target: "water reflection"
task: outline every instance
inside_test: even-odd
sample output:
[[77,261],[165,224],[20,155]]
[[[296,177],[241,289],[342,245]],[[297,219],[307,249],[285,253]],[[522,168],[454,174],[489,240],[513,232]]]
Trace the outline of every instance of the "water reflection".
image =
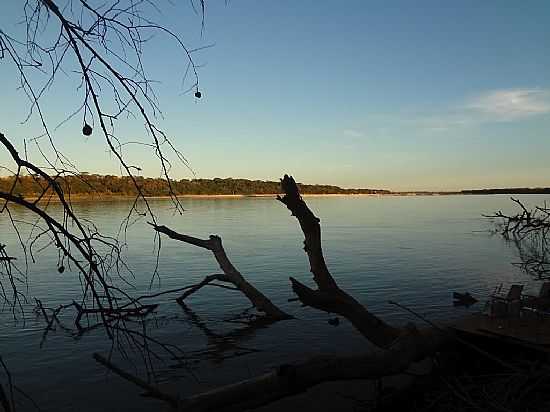
[[[510,263],[517,261],[516,248],[482,231],[489,225],[480,215],[498,210],[512,211],[514,206],[506,196],[442,196],[438,197],[348,197],[308,198],[308,204],[321,219],[325,252],[328,265],[341,286],[390,322],[400,323],[411,320],[407,314],[387,302],[389,298],[412,308],[433,320],[440,321],[462,315],[468,308],[452,308],[452,291],[468,291],[478,298],[487,295],[497,283],[527,282],[527,278]],[[221,344],[235,354],[242,348],[250,349],[245,356],[233,356],[220,364],[218,358],[192,365],[193,373],[185,368],[161,367],[161,379],[171,381],[176,377],[186,379],[173,384],[187,393],[264,371],[269,366],[319,353],[364,351],[366,342],[345,321],[334,327],[327,322],[334,317],[287,301],[292,297],[288,277],[293,276],[311,285],[308,263],[302,248],[302,233],[283,205],[270,198],[246,198],[242,199],[184,199],[184,216],[175,215],[166,200],[151,201],[159,216],[159,222],[179,231],[204,238],[211,233],[219,234],[232,261],[247,278],[284,310],[298,318],[255,331],[242,342],[230,332],[235,327],[223,321],[248,307],[248,301],[237,293],[216,288],[191,296],[187,304],[209,327],[208,333],[168,295],[159,297],[160,308],[156,319],[150,323],[156,338],[176,343],[190,353]],[[35,396],[45,410],[99,410],[107,397],[114,405],[135,410],[150,410],[156,403],[140,399],[134,387],[106,374],[91,358],[91,353],[111,348],[100,330],[76,340],[60,328],[49,332],[43,348],[39,348],[44,322],[28,311],[25,320],[14,320],[9,312],[2,312],[1,352],[12,368],[19,385]],[[209,252],[179,242],[163,239],[159,265],[160,283],[148,289],[155,266],[154,234],[143,219],[128,227],[125,256],[136,276],[132,281],[136,294],[181,287],[198,281],[218,269]],[[46,249],[38,257],[38,264],[30,266],[29,296],[37,296],[50,307],[71,301],[82,285],[69,269],[61,274],[56,271],[57,254]],[[130,206],[128,201],[75,202],[76,213],[94,221],[106,234],[115,235]],[[17,250],[17,241],[5,216],[0,216],[0,234],[11,251]],[[521,197],[528,205],[541,204],[548,196],[531,195]],[[18,220],[33,221],[26,210],[15,208],[11,211]],[[57,205],[51,205],[50,210],[55,213]],[[73,396],[65,396],[69,387]]]

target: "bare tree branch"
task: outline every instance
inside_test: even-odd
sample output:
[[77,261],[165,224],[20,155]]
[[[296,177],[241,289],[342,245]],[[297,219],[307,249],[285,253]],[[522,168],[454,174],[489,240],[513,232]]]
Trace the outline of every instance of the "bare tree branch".
[[218,280],[224,282],[232,284],[247,297],[257,310],[264,313],[269,317],[276,320],[290,319],[292,317],[280,309],[275,305],[262,293],[246,280],[230,261],[223,247],[221,238],[219,236],[211,235],[208,240],[196,238],[188,235],[178,233],[170,229],[165,226],[161,226],[150,223],[157,232],[164,234],[173,239],[197,246],[211,251],[220,267],[225,275],[212,275],[208,277],[189,293],[189,291],[178,299],[180,301],[198,289],[214,280]]
[[297,219],[305,236],[304,247],[310,262],[313,278],[319,290],[313,290],[292,277],[290,278],[293,290],[303,304],[331,313],[337,313],[348,319],[369,341],[382,348],[388,348],[400,334],[399,330],[390,326],[371,313],[353,297],[338,287],[327,267],[322,253],[320,220],[310,210],[300,195],[296,183],[292,177],[285,175],[281,181],[281,186],[285,194],[282,198],[280,195],[276,198],[285,205]]
[[546,279],[550,277],[550,209],[545,205],[541,206],[537,206],[530,210],[518,199],[512,198],[510,199],[520,208],[520,212],[512,215],[508,215],[500,211],[486,217],[496,220],[498,232],[507,240],[513,242],[517,249],[521,260],[518,266],[528,274],[540,279]]

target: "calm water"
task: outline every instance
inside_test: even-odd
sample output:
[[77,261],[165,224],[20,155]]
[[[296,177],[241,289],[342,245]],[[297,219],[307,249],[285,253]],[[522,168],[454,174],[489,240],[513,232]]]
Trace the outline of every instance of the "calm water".
[[[389,298],[407,305],[433,320],[440,321],[463,315],[466,309],[452,309],[451,291],[468,291],[482,298],[500,283],[527,282],[528,278],[512,265],[518,258],[514,247],[487,233],[490,223],[480,215],[498,210],[510,211],[514,208],[508,196],[450,196],[446,197],[349,197],[307,198],[309,205],[321,219],[326,257],[329,267],[340,285],[390,322],[401,323],[411,319],[399,309],[386,303]],[[152,201],[161,222],[181,232],[205,238],[212,233],[219,234],[231,259],[244,275],[275,302],[296,316],[297,320],[281,322],[246,338],[240,345],[261,351],[222,362],[202,361],[185,368],[174,368],[169,360],[159,368],[159,379],[184,394],[200,390],[262,372],[274,365],[318,353],[346,353],[363,350],[368,344],[344,321],[336,328],[327,324],[329,315],[287,301],[292,295],[287,277],[292,276],[311,283],[307,260],[302,248],[303,238],[298,225],[283,205],[270,198],[240,199],[185,199],[186,214],[174,217],[168,201]],[[24,320],[19,314],[15,321],[8,308],[1,315],[0,352],[12,371],[16,383],[33,397],[44,410],[70,411],[117,410],[143,411],[158,408],[158,402],[142,400],[136,387],[108,374],[90,357],[93,352],[107,353],[110,346],[101,330],[78,338],[59,328],[50,332],[43,346],[39,347],[45,323],[33,314],[29,303]],[[126,258],[134,272],[135,293],[182,287],[219,270],[209,251],[163,238],[159,270],[161,282],[148,289],[155,266],[153,233],[143,220],[128,229]],[[37,264],[31,264],[27,296],[38,297],[50,307],[69,302],[81,291],[78,279],[68,270],[61,274],[56,271],[56,252],[48,249],[37,255]],[[170,295],[157,299],[162,304],[155,318],[149,324],[153,337],[179,345],[188,352],[206,347],[206,337],[192,324]],[[208,287],[190,298],[189,306],[217,332],[229,331],[231,326],[222,320],[247,308],[247,301],[235,292]],[[124,201],[74,204],[78,214],[94,221],[104,232],[115,234],[130,205]],[[0,215],[0,241],[13,250],[18,243],[5,215]],[[520,197],[529,205],[540,204],[550,197],[532,195]],[[25,210],[14,210],[14,217],[21,220],[33,220]]]

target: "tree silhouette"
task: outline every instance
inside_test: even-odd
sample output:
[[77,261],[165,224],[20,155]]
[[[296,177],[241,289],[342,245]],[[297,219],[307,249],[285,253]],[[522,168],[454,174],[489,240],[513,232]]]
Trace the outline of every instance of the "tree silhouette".
[[546,204],[528,209],[519,199],[510,198],[518,207],[520,211],[511,215],[504,214],[501,210],[487,217],[495,219],[497,224],[497,229],[506,240],[512,242],[517,248],[521,262],[518,266],[528,274],[539,280],[548,279],[550,276],[550,209]]
[[[20,254],[25,256],[24,263],[17,263],[14,250],[8,250],[0,237],[0,290],[3,301],[16,312],[25,298],[23,287],[28,280],[28,262],[33,259],[38,239],[46,239],[47,246],[57,249],[57,271],[64,272],[67,268],[77,273],[82,283],[81,296],[73,296],[73,301],[52,309],[37,298],[37,308],[44,317],[47,332],[62,310],[75,310],[74,326],[81,333],[92,328],[101,327],[114,344],[121,336],[144,353],[145,364],[151,368],[151,347],[159,347],[176,357],[175,349],[148,336],[144,328],[128,323],[129,319],[142,319],[154,309],[156,305],[142,303],[144,296],[134,297],[116,283],[115,279],[127,280],[129,270],[121,256],[122,245],[119,239],[104,235],[93,223],[77,215],[71,203],[70,177],[80,184],[90,186],[87,178],[56,143],[54,135],[57,128],[74,119],[81,119],[83,136],[102,136],[108,148],[133,186],[134,199],[126,221],[126,226],[132,216],[145,216],[154,223],[156,218],[142,189],[142,180],[137,174],[141,169],[124,151],[124,131],[117,128],[120,119],[131,118],[142,124],[149,141],[138,143],[150,148],[161,168],[165,190],[177,212],[181,213],[183,208],[174,190],[170,172],[173,158],[188,168],[187,161],[160,125],[160,107],[153,84],[144,66],[144,46],[154,34],[162,36],[166,45],[171,44],[179,51],[179,58],[174,58],[181,66],[185,84],[200,98],[197,66],[193,59],[194,50],[188,48],[176,31],[154,21],[160,9],[157,2],[145,0],[110,0],[101,2],[86,0],[27,0],[21,3],[24,30],[11,32],[0,26],[0,63],[14,67],[20,89],[29,98],[25,122],[38,118],[42,133],[19,142],[0,124],[0,147],[11,163],[0,166],[0,173],[13,175],[13,184],[0,190],[0,214],[8,218],[15,234],[19,238]],[[43,97],[61,74],[75,78],[79,84],[75,91],[81,102],[75,107],[63,107],[60,101],[58,110],[68,114],[60,124],[51,125],[43,107]],[[33,181],[36,192],[32,200],[26,199],[17,192],[19,178]],[[0,398],[5,410],[13,410],[13,386],[9,378],[10,390],[5,391],[0,385]],[[15,219],[12,211],[16,206],[29,210],[36,221],[22,222]],[[20,234],[20,226],[31,226],[34,236],[25,241]],[[28,157],[27,140],[36,146],[39,156],[38,160]],[[55,200],[62,210],[61,216],[51,212],[49,205]],[[204,18],[205,4],[200,0],[194,6]]]
[[[27,298],[20,286],[28,281],[28,263],[33,260],[40,240],[57,251],[56,269],[61,273],[69,270],[80,276],[82,292],[71,301],[51,308],[45,299],[36,298],[36,310],[45,321],[44,339],[55,323],[63,327],[59,313],[72,310],[73,328],[79,336],[99,327],[112,342],[112,348],[120,348],[124,342],[137,350],[147,369],[150,372],[154,367],[154,359],[160,349],[173,360],[185,359],[185,353],[178,346],[158,340],[148,334],[145,320],[158,306],[150,300],[163,294],[179,294],[180,306],[195,319],[213,345],[227,351],[228,339],[234,339],[239,333],[220,336],[193,314],[183,299],[209,285],[244,293],[257,313],[252,314],[247,310],[239,321],[247,325],[240,335],[250,335],[256,327],[264,327],[271,322],[287,320],[293,317],[276,306],[232,265],[219,237],[213,235],[205,240],[177,233],[159,222],[148,201],[145,180],[139,176],[140,166],[129,158],[123,149],[128,144],[118,122],[128,117],[143,124],[149,140],[143,144],[156,156],[163,178],[153,190],[164,190],[176,212],[184,212],[170,173],[173,158],[185,166],[190,166],[159,123],[160,106],[144,66],[144,45],[153,33],[166,37],[179,51],[183,59],[181,71],[196,99],[203,97],[199,86],[197,67],[192,54],[199,49],[191,49],[182,40],[180,34],[154,21],[158,3],[151,0],[67,0],[63,5],[57,0],[27,0],[21,3],[24,19],[23,37],[0,28],[0,59],[16,69],[20,88],[29,99],[27,120],[36,117],[41,124],[41,135],[30,137],[40,156],[43,167],[27,155],[26,142],[16,142],[9,130],[0,130],[0,147],[11,161],[0,170],[13,176],[7,187],[0,187],[0,214],[7,217],[19,241],[19,255],[26,257],[21,265],[0,238],[0,298],[15,312]],[[147,395],[166,401],[172,407],[188,411],[243,410],[268,403],[330,380],[377,378],[407,371],[413,362],[433,356],[453,337],[450,330],[433,325],[420,330],[410,323],[403,328],[389,325],[338,285],[323,257],[320,221],[301,197],[300,188],[291,176],[283,176],[278,199],[295,216],[304,236],[304,245],[316,289],[290,277],[290,285],[301,304],[346,318],[378,350],[360,355],[317,357],[298,364],[284,365],[264,375],[181,400],[177,396],[163,393],[149,373],[147,382],[121,369],[111,359],[94,353],[96,361],[147,391]],[[77,215],[71,202],[72,185],[91,186],[96,177],[82,173],[59,146],[56,146],[54,132],[60,125],[50,125],[42,106],[42,97],[61,73],[73,73],[80,85],[76,88],[80,101],[77,107],[60,107],[68,115],[60,124],[79,118],[83,136],[101,135],[110,152],[118,162],[131,186],[123,189],[135,197],[125,221],[120,223],[123,230],[134,217],[148,219],[159,248],[161,235],[211,251],[223,274],[212,274],[198,284],[135,297],[130,288],[130,271],[122,255],[124,244],[118,238],[105,235],[94,223]],[[547,222],[548,209],[537,209],[542,218],[526,211],[519,217],[498,216],[507,222],[507,233],[535,233],[540,222]],[[13,381],[9,369],[0,355],[0,369],[6,378],[0,383],[0,403],[7,412],[16,409],[15,395],[22,392]],[[33,222],[22,222],[14,217],[13,208],[22,207],[31,212]],[[516,372],[519,369],[488,354],[478,351],[493,362]],[[21,181],[33,187],[33,198],[25,198],[21,193]],[[20,226],[28,224],[34,235],[26,240],[20,236]],[[192,3],[204,20],[205,0]],[[62,213],[53,213],[49,205],[55,200]],[[228,348],[239,351],[243,349],[231,340]]]

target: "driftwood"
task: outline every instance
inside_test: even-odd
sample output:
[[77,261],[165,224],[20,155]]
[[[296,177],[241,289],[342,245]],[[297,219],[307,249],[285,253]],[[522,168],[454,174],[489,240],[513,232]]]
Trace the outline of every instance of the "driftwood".
[[298,221],[305,237],[304,244],[304,249],[308,257],[314,281],[319,289],[314,290],[306,286],[294,278],[290,278],[293,290],[303,304],[331,313],[337,313],[348,319],[361,334],[378,347],[385,348],[389,347],[400,334],[400,330],[390,326],[368,311],[366,307],[361,304],[350,295],[338,287],[336,282],[327,268],[322,252],[320,219],[316,217],[303,200],[299,193],[298,187],[292,177],[285,175],[281,182],[282,189],[285,193],[284,197],[277,196],[278,200],[285,204]]
[[[323,257],[320,221],[308,207],[300,195],[296,183],[292,177],[285,175],[282,181],[282,188],[285,194],[276,198],[288,207],[298,221],[305,237],[304,243],[316,289],[311,288],[294,278],[290,278],[292,288],[301,304],[331,313],[336,313],[349,320],[360,333],[377,347],[368,353],[350,356],[318,356],[302,362],[282,365],[268,373],[182,399],[177,398],[177,410],[189,412],[223,411],[228,412],[249,410],[304,391],[320,383],[337,380],[374,379],[406,373],[416,362],[436,355],[448,342],[455,341],[475,351],[495,364],[517,373],[521,372],[518,368],[504,361],[455,335],[451,329],[439,327],[420,315],[418,317],[429,324],[428,328],[418,329],[411,323],[399,328],[389,325],[372,313],[351,295],[340,288],[330,272]],[[183,300],[188,296],[207,285],[214,285],[214,280],[231,284],[235,287],[220,286],[241,291],[253,304],[256,309],[265,313],[264,319],[287,319],[291,317],[274,305],[265,296],[246,281],[229,260],[218,236],[211,236],[208,241],[177,233],[164,226],[153,225],[156,230],[171,237],[212,251],[224,274],[209,275],[200,283],[183,288],[186,292],[177,300],[185,311],[190,312]],[[212,331],[191,312],[190,316],[221,353],[226,349],[243,349]],[[416,315],[412,310],[391,302]],[[173,399],[168,402],[174,407]]]
[[[311,289],[294,278],[290,278],[293,290],[303,304],[328,312],[337,313],[350,321],[377,349],[364,355],[317,357],[301,363],[282,365],[277,369],[263,375],[226,386],[180,400],[179,410],[191,412],[220,411],[240,411],[257,407],[300,392],[326,381],[360,379],[376,379],[406,371],[413,363],[435,354],[449,338],[449,332],[436,328],[428,328],[420,331],[412,324],[399,328],[388,325],[350,295],[339,287],[327,268],[322,251],[320,221],[311,211],[301,197],[294,179],[286,175],[282,180],[282,188],[286,195],[277,198],[285,204],[298,220],[305,237],[304,244],[317,290]],[[222,268],[227,267],[220,239],[212,236],[209,242],[180,235],[163,227],[155,227],[155,229],[172,237],[213,250],[217,250],[216,257]]]
[[176,232],[165,226],[151,224],[157,232],[164,234],[171,238],[209,250],[212,252],[223,273],[206,276],[203,281],[189,288],[176,300],[181,304],[183,300],[203,287],[209,284],[224,287],[224,285],[211,283],[216,280],[225,283],[231,284],[238,290],[243,293],[257,310],[264,313],[266,317],[274,321],[289,319],[293,317],[286,313],[271,302],[272,301],[246,280],[230,261],[223,247],[221,237],[212,234],[208,239],[201,239]]
[[335,356],[314,358],[304,362],[291,365],[282,365],[277,369],[263,375],[186,398],[180,402],[180,411],[192,412],[221,411],[241,411],[258,407],[288,396],[294,395],[306,390],[311,387],[327,381],[362,379],[376,379],[386,376],[395,375],[408,369],[412,363],[434,354],[446,339],[442,334],[421,331],[411,328],[406,331],[387,350],[379,350],[360,356]]

